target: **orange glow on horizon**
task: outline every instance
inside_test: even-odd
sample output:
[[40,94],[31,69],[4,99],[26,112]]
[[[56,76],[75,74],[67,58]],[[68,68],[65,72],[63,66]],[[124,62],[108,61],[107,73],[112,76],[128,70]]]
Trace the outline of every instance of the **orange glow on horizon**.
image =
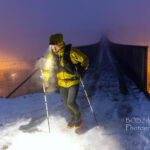
[[148,52],[147,65],[147,90],[150,95],[150,48],[148,48]]
[[0,52],[0,71],[6,71],[20,69],[20,70],[23,69],[29,69],[31,67],[28,62],[27,60],[20,59],[20,57],[18,58],[17,56],[11,55],[9,52],[9,54],[2,52]]
[[14,89],[20,82],[26,78],[28,74],[32,71],[33,67],[34,67],[32,62],[24,58],[19,57],[16,55],[15,57],[14,53],[12,56],[11,53],[8,53],[8,56],[6,52],[0,52],[0,85],[0,97],[6,97],[8,93]]

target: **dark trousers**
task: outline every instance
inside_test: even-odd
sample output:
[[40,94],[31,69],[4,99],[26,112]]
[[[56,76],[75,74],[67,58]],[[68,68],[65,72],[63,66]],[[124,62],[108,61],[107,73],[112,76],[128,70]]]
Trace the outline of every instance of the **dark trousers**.
[[66,109],[72,116],[73,117],[76,119],[78,119],[80,114],[78,106],[76,102],[76,98],[78,93],[79,85],[79,84],[75,85],[74,85],[68,88],[60,87],[59,86],[60,90],[60,93],[61,97]]

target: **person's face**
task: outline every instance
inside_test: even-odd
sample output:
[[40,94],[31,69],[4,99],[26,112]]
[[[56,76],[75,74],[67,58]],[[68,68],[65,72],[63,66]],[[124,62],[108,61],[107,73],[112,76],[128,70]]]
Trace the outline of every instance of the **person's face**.
[[55,53],[59,52],[60,48],[58,45],[51,45],[51,48],[54,53]]

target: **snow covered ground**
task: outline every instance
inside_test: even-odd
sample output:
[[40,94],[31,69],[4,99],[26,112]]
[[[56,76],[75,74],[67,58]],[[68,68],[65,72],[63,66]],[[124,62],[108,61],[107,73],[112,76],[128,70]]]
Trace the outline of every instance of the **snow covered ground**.
[[84,82],[99,124],[99,128],[97,127],[93,117],[81,86],[79,91],[77,100],[80,106],[80,109],[83,114],[83,127],[78,135],[73,129],[66,129],[67,121],[70,117],[68,113],[65,110],[59,94],[55,93],[47,94],[48,104],[50,119],[50,125],[51,131],[49,135],[45,109],[44,98],[43,94],[40,93],[22,96],[14,99],[0,99],[0,149],[3,150],[28,150],[32,149],[41,150],[41,149],[48,150],[58,150],[62,149],[69,150],[131,150],[135,149],[138,150],[149,150],[150,144],[150,121],[149,117],[150,111],[150,102],[129,78],[125,77],[129,91],[127,96],[121,94],[119,88],[119,83],[116,75],[110,65],[105,64],[97,71],[93,68],[90,69],[84,78]]

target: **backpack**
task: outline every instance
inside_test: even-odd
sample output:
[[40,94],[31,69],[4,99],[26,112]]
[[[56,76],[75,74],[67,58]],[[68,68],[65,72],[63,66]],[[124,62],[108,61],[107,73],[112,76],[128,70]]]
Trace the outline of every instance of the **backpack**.
[[54,57],[55,57],[56,60],[58,65],[58,69],[57,72],[62,72],[60,71],[66,72],[70,74],[75,74],[75,70],[76,72],[75,67],[75,66],[72,62],[70,56],[70,51],[72,46],[73,45],[69,44],[67,45],[66,46],[64,52],[63,59],[64,67],[61,66],[59,61],[59,57],[58,59],[59,55],[58,57],[57,55],[52,52]]

